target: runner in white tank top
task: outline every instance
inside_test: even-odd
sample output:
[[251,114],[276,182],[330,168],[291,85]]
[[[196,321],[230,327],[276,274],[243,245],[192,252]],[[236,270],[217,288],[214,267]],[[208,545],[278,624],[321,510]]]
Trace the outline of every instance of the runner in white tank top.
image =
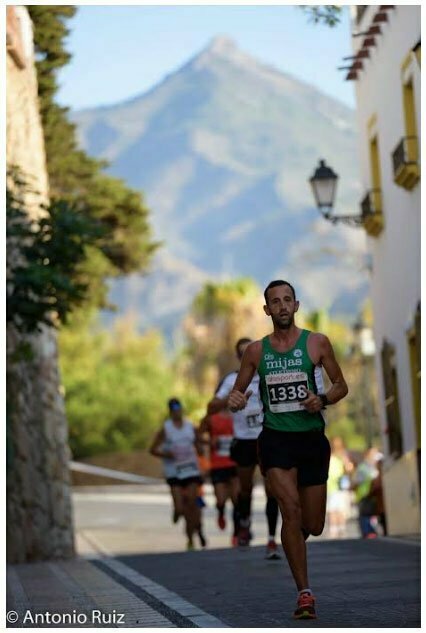
[[[237,469],[240,485],[240,492],[236,506],[237,518],[239,522],[239,535],[236,543],[241,547],[246,547],[250,544],[251,503],[253,483],[255,469],[258,464],[257,445],[257,439],[262,429],[263,417],[263,406],[261,402],[259,391],[259,376],[255,373],[247,391],[252,392],[244,410],[233,412],[234,438],[231,449],[231,457],[237,464]],[[274,497],[270,493],[264,479],[267,499],[265,511],[268,525],[268,543],[266,549],[266,558],[272,560],[279,559],[278,548],[275,539],[275,535],[278,516],[278,505]],[[234,371],[227,375],[220,384],[213,399],[208,405],[208,414],[212,415],[227,405],[227,399],[233,388],[238,372]],[[237,360],[241,361],[245,349],[252,341],[248,338],[241,338],[236,345]]]
[[196,502],[198,486],[202,483],[198,462],[198,453],[200,449],[197,435],[193,425],[190,421],[183,418],[182,405],[178,399],[172,398],[169,402],[170,417],[166,420],[161,429],[156,435],[150,449],[152,455],[162,458],[167,464],[168,472],[173,473],[171,480],[175,497],[175,507],[178,514],[183,514],[186,524],[186,533],[188,538],[187,549],[194,549],[193,535],[197,531],[202,547],[206,545],[201,525],[201,512]]

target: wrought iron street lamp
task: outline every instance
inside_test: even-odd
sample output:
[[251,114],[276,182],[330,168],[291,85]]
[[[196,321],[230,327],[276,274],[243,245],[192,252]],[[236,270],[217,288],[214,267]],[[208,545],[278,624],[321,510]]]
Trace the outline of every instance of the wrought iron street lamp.
[[324,160],[320,160],[319,164],[314,173],[309,180],[314,196],[317,207],[325,219],[335,224],[340,222],[354,226],[361,226],[363,223],[363,215],[337,215],[333,213],[333,209],[337,187],[338,175],[326,164]]

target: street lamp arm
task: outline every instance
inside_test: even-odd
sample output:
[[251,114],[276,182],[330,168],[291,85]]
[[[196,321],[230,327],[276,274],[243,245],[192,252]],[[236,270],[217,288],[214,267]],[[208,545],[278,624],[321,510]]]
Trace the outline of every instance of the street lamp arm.
[[328,211],[324,211],[320,209],[322,216],[327,220],[333,224],[337,224],[340,222],[349,226],[363,226],[363,219],[362,215],[334,215]]
[[337,183],[338,175],[321,159],[313,174],[309,180],[318,209],[324,218],[334,224],[341,223],[356,227],[362,226],[364,222],[364,218],[363,214],[355,215],[337,215],[333,213],[333,209]]

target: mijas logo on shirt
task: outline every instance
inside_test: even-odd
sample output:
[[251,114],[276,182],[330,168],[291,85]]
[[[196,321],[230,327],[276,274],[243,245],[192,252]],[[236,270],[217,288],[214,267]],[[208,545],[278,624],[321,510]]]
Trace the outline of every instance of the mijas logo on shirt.
[[293,353],[294,358],[280,358],[276,359],[273,354],[268,353],[264,355],[264,358],[267,369],[273,370],[280,369],[285,370],[288,368],[301,366],[304,363],[301,357],[303,354],[302,350],[296,348]]

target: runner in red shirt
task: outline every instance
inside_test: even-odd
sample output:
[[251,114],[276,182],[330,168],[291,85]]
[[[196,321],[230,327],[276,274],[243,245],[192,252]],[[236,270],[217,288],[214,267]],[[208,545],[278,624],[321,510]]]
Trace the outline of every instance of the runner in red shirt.
[[215,414],[203,418],[200,425],[200,433],[209,435],[210,443],[210,461],[211,467],[210,474],[216,498],[216,505],[218,512],[217,522],[220,529],[222,530],[226,529],[225,507],[227,499],[231,499],[234,507],[233,516],[234,528],[233,539],[232,541],[234,546],[237,542],[238,526],[237,514],[235,510],[239,492],[239,482],[235,463],[230,457],[230,449],[233,436],[233,420],[231,415],[225,409]]

